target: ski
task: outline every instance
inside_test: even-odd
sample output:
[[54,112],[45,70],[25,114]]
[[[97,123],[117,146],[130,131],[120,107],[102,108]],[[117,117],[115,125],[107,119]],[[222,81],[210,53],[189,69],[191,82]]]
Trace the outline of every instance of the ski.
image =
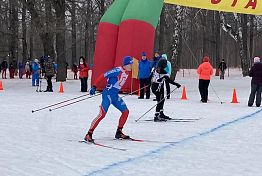
[[[132,138],[128,139],[108,139],[111,140],[118,140],[129,141],[136,142],[140,142],[144,143],[142,142],[151,143],[166,143],[171,144],[169,143],[174,143],[176,142],[166,141],[159,141],[153,140],[141,139],[137,139]],[[100,140],[99,138],[98,140]],[[106,140],[105,138],[104,140]]]
[[80,142],[78,143],[92,144],[96,146],[107,148],[117,150],[123,151],[127,151],[127,150],[122,148],[118,148],[106,145],[98,143],[94,141],[95,142],[90,142],[83,140],[77,142]]
[[141,142],[146,142],[143,140],[131,138],[127,138],[129,139],[114,139],[114,140],[127,141]]
[[[181,119],[183,118],[179,119],[177,118],[173,118],[165,121],[156,121],[159,122],[194,122],[199,120],[202,118],[190,119]],[[140,120],[137,122],[141,121],[148,122],[154,122],[154,119],[146,119],[144,120]]]

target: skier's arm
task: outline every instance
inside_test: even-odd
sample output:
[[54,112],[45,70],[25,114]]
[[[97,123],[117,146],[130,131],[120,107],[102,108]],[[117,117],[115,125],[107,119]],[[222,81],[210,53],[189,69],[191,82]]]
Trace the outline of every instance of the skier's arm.
[[94,84],[89,91],[90,96],[91,95],[94,95],[96,93],[96,89],[97,87],[95,86],[105,78],[104,75],[105,74],[101,74],[96,80]]
[[180,84],[173,81],[167,76],[166,78],[165,76],[165,80],[166,80],[171,84],[177,86],[177,88],[180,88],[182,86]]
[[120,73],[121,69],[117,68],[113,69],[109,71],[104,74],[101,74],[96,80],[94,85],[93,86],[93,87],[97,87],[95,86],[100,82],[104,80],[102,79],[112,78],[113,77],[117,77]]
[[102,81],[104,78],[105,80],[104,74],[101,74],[96,80],[93,86],[92,87],[96,88],[96,85],[98,85],[98,83]]

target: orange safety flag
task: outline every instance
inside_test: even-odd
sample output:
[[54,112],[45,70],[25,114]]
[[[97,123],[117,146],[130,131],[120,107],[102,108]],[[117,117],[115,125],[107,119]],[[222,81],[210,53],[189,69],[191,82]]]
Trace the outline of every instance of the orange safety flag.
[[247,14],[262,15],[262,1],[260,0],[165,0],[165,3],[173,4],[190,7],[205,9],[212,10],[228,12],[239,13]]
[[132,78],[138,79],[139,67],[139,60],[138,60],[135,58],[133,58],[132,71]]

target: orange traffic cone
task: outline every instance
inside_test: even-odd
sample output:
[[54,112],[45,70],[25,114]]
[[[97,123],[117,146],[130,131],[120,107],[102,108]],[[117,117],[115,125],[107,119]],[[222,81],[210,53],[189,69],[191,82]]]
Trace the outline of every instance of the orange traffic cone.
[[2,81],[0,79],[0,90],[4,90],[3,87]]
[[231,104],[232,103],[239,103],[237,99],[236,89],[234,88],[232,100]]
[[186,89],[184,85],[183,88],[181,100],[187,100]]
[[61,81],[60,86],[59,93],[64,93],[64,91],[62,82]]

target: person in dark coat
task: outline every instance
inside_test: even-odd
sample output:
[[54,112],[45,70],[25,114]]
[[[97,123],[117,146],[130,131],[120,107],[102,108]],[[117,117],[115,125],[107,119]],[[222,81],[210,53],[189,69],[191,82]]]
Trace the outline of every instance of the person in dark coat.
[[254,100],[256,96],[256,106],[259,107],[260,107],[261,103],[262,84],[262,64],[259,57],[255,57],[254,60],[254,65],[251,69],[249,73],[249,76],[252,77],[251,84],[251,92],[249,97],[248,106],[251,107],[253,106]]
[[13,59],[12,63],[14,68],[14,76],[17,76],[18,74],[18,64],[16,59]]
[[10,76],[9,74],[10,78],[10,79],[14,79],[15,73],[15,68],[13,62],[11,62],[9,66],[9,72]]
[[45,66],[45,77],[47,81],[47,89],[43,92],[53,92],[52,79],[53,75],[54,77],[55,71],[53,61],[54,60],[49,57],[51,56],[46,56],[45,59],[44,68]]
[[146,99],[149,99],[150,97],[150,79],[149,79],[151,71],[151,62],[147,59],[146,54],[144,51],[142,54],[142,58],[139,62],[139,71],[138,75],[140,83],[140,97],[137,98],[142,99],[144,99],[145,88],[146,90]]
[[74,63],[72,69],[72,70],[74,74],[74,79],[77,80],[78,79],[77,75],[78,71],[78,65],[77,67],[76,63]]
[[18,66],[19,64],[19,78],[22,79],[24,74],[25,68],[23,63],[21,62],[19,62]]
[[222,61],[220,63],[218,68],[220,72],[220,79],[224,79],[225,71],[227,68],[227,64],[226,64],[224,59],[222,59]]
[[1,64],[2,70],[2,79],[7,79],[6,76],[6,71],[8,67],[8,64],[5,58]]

